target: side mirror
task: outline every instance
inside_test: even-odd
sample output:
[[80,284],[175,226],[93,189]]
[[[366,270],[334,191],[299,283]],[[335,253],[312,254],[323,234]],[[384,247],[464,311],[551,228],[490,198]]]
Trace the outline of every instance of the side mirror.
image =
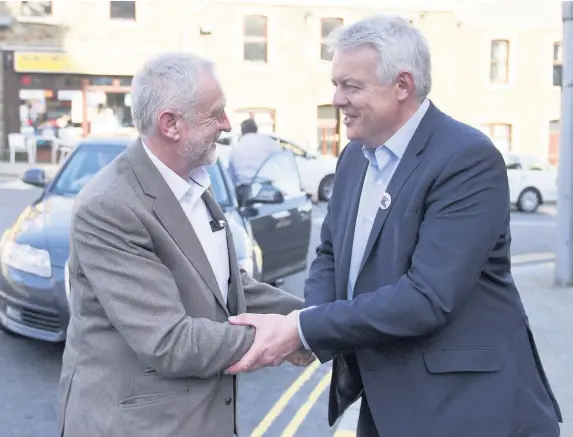
[[251,196],[247,200],[247,204],[251,205],[256,203],[269,204],[279,204],[284,202],[284,197],[281,191],[275,186],[271,183],[253,183],[251,186]]
[[44,188],[47,184],[45,172],[43,169],[36,168],[32,168],[25,171],[25,172],[21,180],[25,183],[39,188]]

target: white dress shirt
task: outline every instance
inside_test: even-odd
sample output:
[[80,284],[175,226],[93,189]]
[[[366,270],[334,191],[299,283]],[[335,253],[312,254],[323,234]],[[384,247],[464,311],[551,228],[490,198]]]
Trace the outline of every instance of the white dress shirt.
[[[421,121],[429,107],[429,99],[425,100],[413,115],[384,145],[374,148],[363,147],[363,153],[369,162],[361,192],[360,201],[355,223],[355,229],[352,247],[349,275],[347,286],[347,299],[352,300],[355,286],[367,243],[378,211],[382,196],[386,191],[389,183]],[[299,335],[304,346],[309,349],[301,329],[299,321],[298,326]]]
[[196,168],[191,172],[187,181],[183,179],[168,167],[142,142],[144,148],[147,154],[172,191],[182,208],[199,239],[215,275],[216,279],[225,303],[227,299],[230,274],[229,258],[226,233],[225,229],[213,232],[209,221],[213,220],[205,203],[201,197],[210,185],[210,178],[207,170],[203,167]]

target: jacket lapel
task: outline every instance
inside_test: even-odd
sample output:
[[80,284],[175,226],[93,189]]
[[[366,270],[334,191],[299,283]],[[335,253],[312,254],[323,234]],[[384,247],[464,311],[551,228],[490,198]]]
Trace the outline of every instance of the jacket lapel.
[[225,228],[228,250],[228,260],[230,268],[230,275],[227,299],[227,307],[230,315],[237,315],[239,312],[239,307],[238,298],[239,292],[238,288],[240,283],[240,274],[236,260],[237,258],[231,231],[227,220],[222,210],[211,194],[211,190],[207,190],[203,195],[203,199],[211,213],[216,221],[223,220],[226,224]]
[[368,161],[361,152],[358,154],[360,159],[360,182],[350,189],[350,199],[353,199],[350,205],[342,247],[341,251],[342,257],[340,264],[340,268],[336,270],[336,287],[338,299],[346,299],[348,287],[348,282],[350,267],[357,215],[360,201],[361,193],[368,166]]
[[391,211],[396,199],[400,193],[404,185],[414,171],[418,166],[420,161],[418,156],[422,151],[430,137],[435,125],[434,118],[439,112],[432,103],[430,106],[413,136],[388,185],[386,191],[390,196],[391,201],[387,209],[379,208],[370,233],[362,260],[358,274],[360,274],[373,249],[375,243],[382,230],[387,218]]
[[177,245],[205,282],[223,308],[228,311],[217,282],[216,277],[194,229],[173,193],[157,169],[150,160],[142,146],[141,141],[137,140],[129,152],[129,160],[138,180],[146,194],[154,198],[153,207],[153,212]]

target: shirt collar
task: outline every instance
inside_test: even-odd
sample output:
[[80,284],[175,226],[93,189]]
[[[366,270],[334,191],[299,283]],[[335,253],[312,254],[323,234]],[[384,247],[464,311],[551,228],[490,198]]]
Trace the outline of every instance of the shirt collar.
[[142,144],[146,153],[164,179],[167,184],[174,194],[177,200],[180,201],[191,191],[198,196],[200,196],[210,187],[210,178],[207,170],[203,167],[199,167],[191,171],[188,182],[178,175],[161,161],[142,141]]
[[378,168],[382,168],[385,160],[383,155],[389,152],[400,160],[403,156],[422,119],[426,113],[429,107],[429,100],[426,98],[422,103],[418,109],[396,133],[382,145],[374,149],[365,147],[363,147],[363,152],[365,156],[372,164],[376,164]]

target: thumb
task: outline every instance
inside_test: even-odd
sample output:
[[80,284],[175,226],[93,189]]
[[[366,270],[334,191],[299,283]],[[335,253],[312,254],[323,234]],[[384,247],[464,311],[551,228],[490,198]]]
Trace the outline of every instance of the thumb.
[[230,323],[234,325],[253,325],[254,320],[253,319],[252,315],[246,313],[242,314],[240,314],[236,316],[232,316],[228,318],[229,323]]

